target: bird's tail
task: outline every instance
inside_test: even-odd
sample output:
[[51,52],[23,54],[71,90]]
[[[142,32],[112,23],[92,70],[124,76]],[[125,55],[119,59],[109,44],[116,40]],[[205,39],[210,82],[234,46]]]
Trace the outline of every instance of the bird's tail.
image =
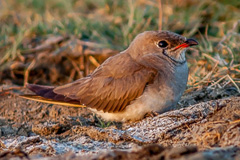
[[20,97],[31,100],[47,103],[53,104],[57,104],[62,105],[76,107],[86,107],[84,106],[79,104],[81,103],[77,100],[72,99],[67,97],[63,95],[57,94],[53,92],[54,88],[55,87],[49,86],[45,86],[33,84],[27,84],[27,88],[31,90],[33,92],[37,94],[35,95],[26,94],[24,95],[20,95]]

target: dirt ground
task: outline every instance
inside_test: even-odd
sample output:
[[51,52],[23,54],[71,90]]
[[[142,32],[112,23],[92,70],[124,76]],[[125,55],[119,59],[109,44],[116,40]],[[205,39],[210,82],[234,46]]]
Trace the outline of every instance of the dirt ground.
[[205,88],[186,93],[182,98],[175,110],[159,115],[147,117],[140,121],[132,123],[125,123],[105,122],[95,116],[85,108],[76,108],[53,105],[36,102],[19,98],[17,94],[29,92],[24,89],[15,89],[8,90],[11,86],[1,86],[0,99],[0,159],[7,159],[11,158],[18,159],[49,159],[149,159],[240,159],[240,96],[234,86],[226,86],[223,88]]

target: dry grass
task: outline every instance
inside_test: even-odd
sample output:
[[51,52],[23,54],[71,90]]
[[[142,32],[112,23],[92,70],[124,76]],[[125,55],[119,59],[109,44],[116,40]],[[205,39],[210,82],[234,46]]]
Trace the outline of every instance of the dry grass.
[[239,88],[240,82],[240,14],[240,3],[238,0],[228,1],[224,0],[212,1],[204,0],[200,1],[185,0],[187,1],[175,0],[164,1],[142,0],[115,1],[105,0],[92,1],[94,0],[77,1],[73,0],[69,1],[61,0],[46,1],[30,0],[21,1],[7,0],[2,0],[0,3],[0,57],[0,82],[5,83],[12,82],[19,85],[23,85],[28,82],[32,83],[51,84],[57,85],[69,82],[87,75],[105,59],[121,50],[125,49],[136,35],[141,32],[147,30],[156,30],[160,29],[173,31],[186,36],[196,38],[200,43],[199,47],[191,49],[187,55],[189,61],[190,73],[187,92],[207,86],[210,88],[218,87],[219,88],[229,85],[233,85],[240,92]]

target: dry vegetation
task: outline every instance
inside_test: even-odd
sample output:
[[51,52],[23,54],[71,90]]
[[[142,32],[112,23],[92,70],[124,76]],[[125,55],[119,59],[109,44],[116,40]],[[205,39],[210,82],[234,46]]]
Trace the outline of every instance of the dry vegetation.
[[[59,0],[49,1],[27,0],[26,1],[2,0],[0,7],[0,53],[1,57],[0,62],[0,82],[4,84],[11,82],[15,84],[22,85],[27,82],[45,84],[52,84],[57,85],[72,81],[88,74],[104,60],[109,56],[127,47],[136,34],[146,30],[157,30],[159,21],[158,3],[150,0],[146,1],[141,0],[135,1],[115,1],[103,0],[95,1],[91,0],[79,1],[72,0],[70,1]],[[199,47],[190,50],[187,56],[189,60],[190,73],[188,86],[190,90],[204,86],[215,87],[223,87],[230,84],[234,86],[240,92],[239,88],[240,80],[240,33],[240,1],[234,0],[229,2],[224,0],[214,1],[202,0],[204,1],[189,1],[171,0],[162,2],[162,26],[162,30],[170,30],[184,35],[188,37],[195,37],[200,43]]]

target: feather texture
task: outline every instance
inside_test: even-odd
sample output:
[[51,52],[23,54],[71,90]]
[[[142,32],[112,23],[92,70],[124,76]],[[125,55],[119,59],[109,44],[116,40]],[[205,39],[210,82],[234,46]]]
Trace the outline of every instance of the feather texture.
[[80,104],[83,104],[89,107],[104,111],[110,113],[123,111],[128,104],[132,101],[140,96],[143,92],[146,86],[154,77],[155,71],[145,67],[135,62],[127,52],[121,53],[111,58],[106,61],[89,76],[81,79],[72,83],[62,86],[54,88],[53,93],[63,95],[71,99],[79,100]]

